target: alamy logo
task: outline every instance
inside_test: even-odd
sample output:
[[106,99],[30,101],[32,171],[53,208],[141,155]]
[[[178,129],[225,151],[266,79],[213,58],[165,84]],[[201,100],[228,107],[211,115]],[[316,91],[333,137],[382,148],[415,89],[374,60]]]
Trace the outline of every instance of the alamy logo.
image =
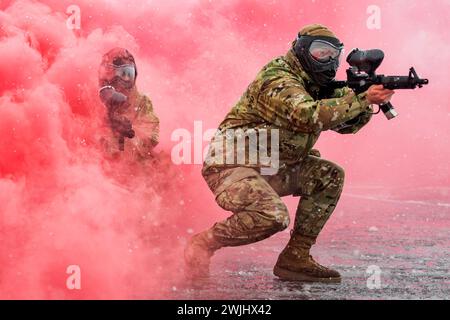
[[79,6],[75,5],[71,5],[67,8],[66,13],[71,16],[66,20],[66,25],[69,30],[79,30],[81,27],[81,11]]
[[370,16],[367,18],[366,25],[369,30],[377,30],[381,29],[381,10],[379,6],[375,5],[369,5],[367,9],[366,13]]
[[[172,141],[178,142],[172,149],[171,156],[173,164],[203,164],[204,161],[207,165],[254,165],[260,167],[261,175],[273,175],[277,173],[279,168],[279,129],[231,129],[220,131],[212,129],[208,129],[203,133],[202,121],[194,121],[194,134],[183,128],[174,130],[171,136]],[[203,142],[212,141],[209,147],[203,147]]]
[[70,275],[69,276],[66,281],[66,285],[67,289],[72,290],[81,290],[81,268],[77,265],[69,265],[66,270],[66,273]]
[[382,272],[380,267],[376,265],[372,265],[367,268],[366,273],[370,275],[367,280],[367,288],[371,290],[376,289],[380,289],[381,287],[381,274]]

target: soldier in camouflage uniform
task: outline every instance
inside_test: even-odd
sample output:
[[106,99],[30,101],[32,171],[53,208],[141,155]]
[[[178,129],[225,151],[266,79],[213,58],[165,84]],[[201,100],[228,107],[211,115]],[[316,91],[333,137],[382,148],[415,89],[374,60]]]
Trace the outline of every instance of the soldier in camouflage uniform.
[[[192,237],[185,250],[187,274],[195,277],[208,275],[210,258],[216,250],[223,247],[249,244],[265,239],[289,226],[289,212],[281,198],[288,195],[301,196],[296,213],[290,241],[280,255],[274,269],[274,274],[282,279],[304,281],[340,282],[340,274],[317,263],[310,255],[310,249],[335,208],[343,188],[344,170],[336,164],[321,158],[317,150],[312,149],[322,131],[331,129],[344,134],[355,133],[368,123],[372,115],[371,104],[388,101],[394,92],[376,86],[357,96],[349,87],[328,92],[326,86],[336,76],[342,45],[335,35],[326,27],[314,24],[302,29],[292,47],[286,55],[272,60],[262,69],[235,106],[219,126],[219,133],[232,129],[279,130],[279,171],[274,175],[261,175],[262,164],[246,162],[238,165],[214,160],[214,150],[223,146],[223,141],[216,137],[212,139],[209,156],[205,162],[202,173],[214,195],[219,206],[233,213],[227,220],[217,223],[210,229]],[[238,152],[234,147],[225,150],[224,154]]]
[[135,85],[137,73],[136,65],[134,57],[125,49],[121,48],[114,48],[104,55],[99,70],[99,84],[100,88],[99,93],[101,99],[107,108],[107,122],[108,128],[101,140],[104,150],[109,157],[116,158],[123,157],[132,161],[137,160],[143,160],[151,158],[153,148],[158,144],[159,138],[159,119],[154,113],[151,100],[146,96],[139,93]]

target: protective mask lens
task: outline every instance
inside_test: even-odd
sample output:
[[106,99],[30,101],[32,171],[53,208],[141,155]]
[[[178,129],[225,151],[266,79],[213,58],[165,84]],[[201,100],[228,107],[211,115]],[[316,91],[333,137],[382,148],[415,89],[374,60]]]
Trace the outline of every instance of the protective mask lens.
[[335,60],[339,58],[342,50],[342,48],[339,48],[325,41],[317,40],[316,40],[311,43],[309,50],[310,55],[317,61],[319,62],[326,63],[333,59]]
[[114,67],[115,69],[116,76],[120,77],[123,80],[128,82],[134,82],[136,75],[136,73],[134,65],[124,65],[120,66],[116,66]]

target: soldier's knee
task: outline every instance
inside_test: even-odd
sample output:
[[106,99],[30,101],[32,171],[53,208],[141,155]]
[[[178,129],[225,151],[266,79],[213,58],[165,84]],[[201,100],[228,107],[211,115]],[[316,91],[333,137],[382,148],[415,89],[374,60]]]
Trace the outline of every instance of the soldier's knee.
[[336,164],[330,162],[330,169],[326,178],[325,191],[328,195],[333,197],[337,197],[341,194],[344,184],[345,176],[345,172],[343,168]]
[[332,170],[331,175],[332,173],[332,177],[340,183],[343,184],[345,179],[345,172],[343,168],[338,165],[333,163]]

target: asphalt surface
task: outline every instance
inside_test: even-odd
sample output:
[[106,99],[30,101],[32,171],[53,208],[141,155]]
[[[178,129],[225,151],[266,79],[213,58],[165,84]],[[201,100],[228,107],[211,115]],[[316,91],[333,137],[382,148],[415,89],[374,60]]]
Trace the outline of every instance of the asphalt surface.
[[[278,234],[271,238],[256,244],[235,248],[224,248],[213,256],[210,279],[200,282],[184,282],[173,285],[170,289],[170,299],[194,299],[198,300],[221,299],[450,299],[450,279],[449,275],[450,255],[450,194],[448,188],[428,188],[405,190],[397,193],[375,187],[348,189],[335,212],[325,228],[312,252],[316,260],[339,271],[343,279],[341,284],[301,283],[282,281],[273,276],[272,269],[278,254],[287,242],[289,237],[288,231]],[[291,198],[286,200],[291,210],[295,209],[296,199]]]

